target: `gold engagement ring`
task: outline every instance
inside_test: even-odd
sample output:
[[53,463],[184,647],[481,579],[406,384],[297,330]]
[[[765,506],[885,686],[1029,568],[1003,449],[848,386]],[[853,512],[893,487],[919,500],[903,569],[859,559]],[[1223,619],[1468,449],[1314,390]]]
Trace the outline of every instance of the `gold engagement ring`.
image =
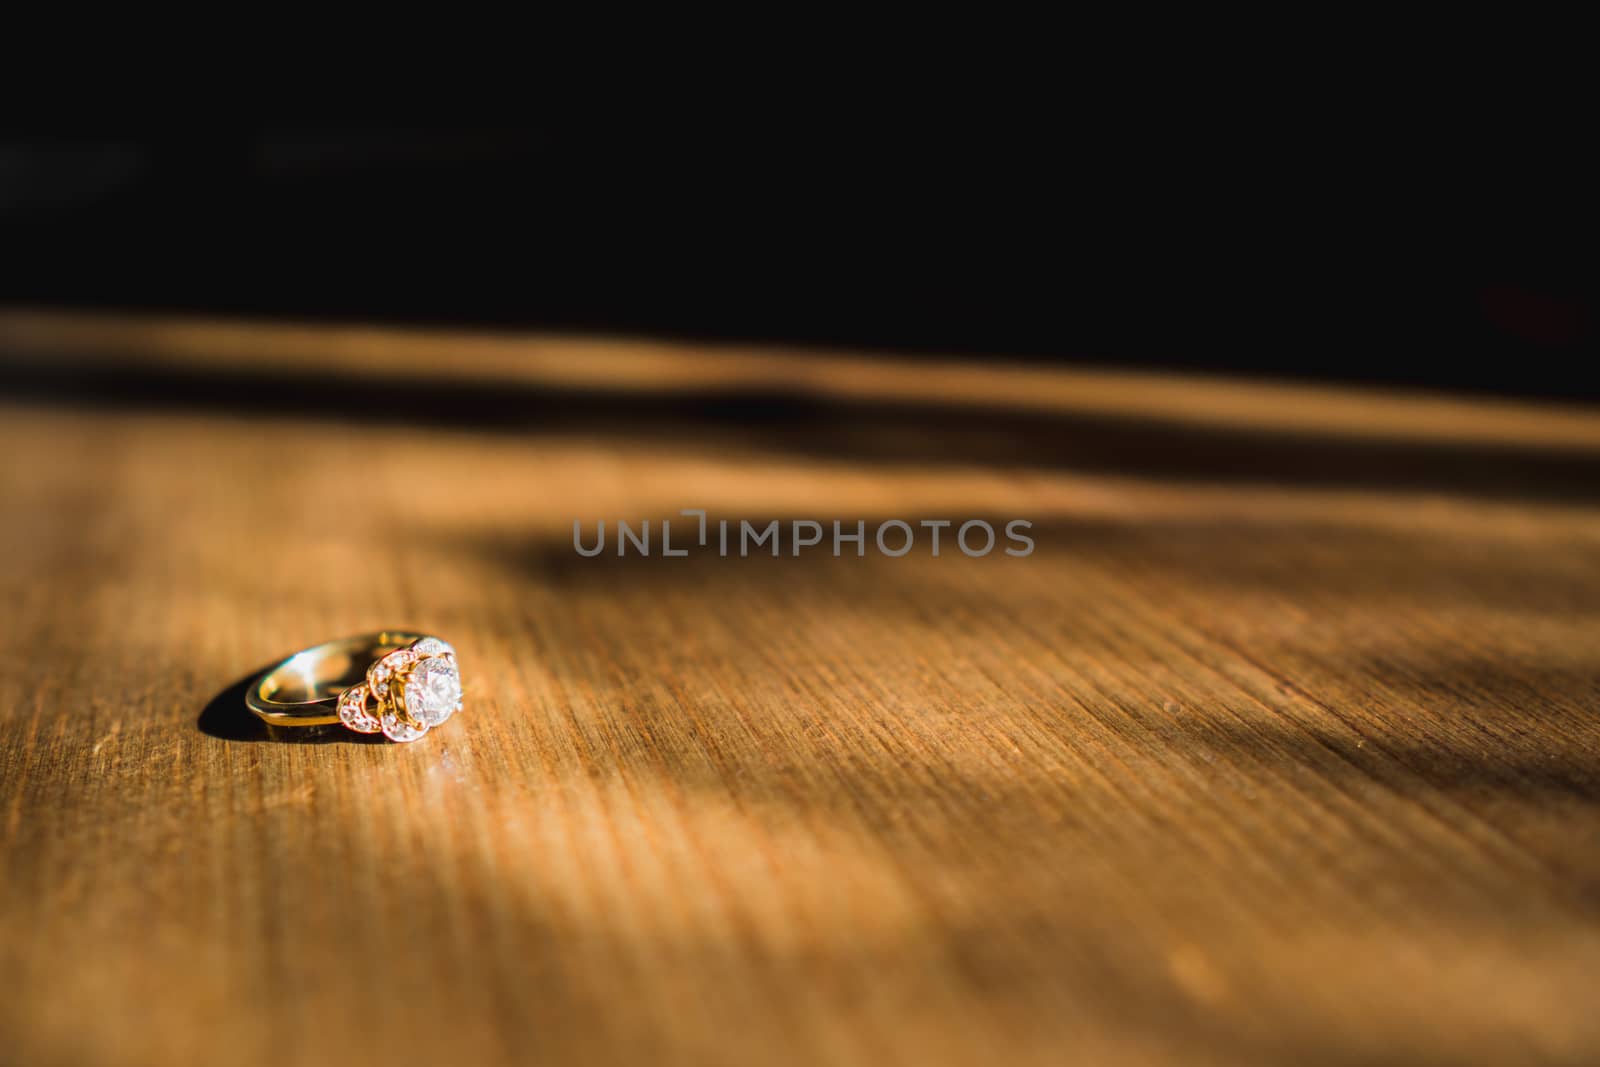
[[381,733],[396,743],[415,741],[450,718],[462,706],[460,676],[453,647],[438,638],[415,633],[386,631],[327,642],[297,653],[263,674],[247,688],[246,704],[253,713],[272,726],[305,727],[339,723],[361,734]]

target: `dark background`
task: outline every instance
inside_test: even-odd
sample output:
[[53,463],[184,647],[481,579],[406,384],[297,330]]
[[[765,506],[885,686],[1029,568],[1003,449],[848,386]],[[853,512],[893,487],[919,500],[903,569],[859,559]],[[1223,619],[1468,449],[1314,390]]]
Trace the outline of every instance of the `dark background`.
[[1419,107],[1393,114],[1284,111],[1243,120],[1203,109],[1185,114],[1180,93],[1159,123],[1080,107],[970,116],[886,114],[695,123],[671,114],[601,122],[548,120],[532,129],[235,124],[201,131],[94,130],[9,135],[0,145],[0,304],[173,309],[293,318],[540,327],[864,347],[880,350],[1382,382],[1582,399],[1598,399],[1590,129],[1530,104]]

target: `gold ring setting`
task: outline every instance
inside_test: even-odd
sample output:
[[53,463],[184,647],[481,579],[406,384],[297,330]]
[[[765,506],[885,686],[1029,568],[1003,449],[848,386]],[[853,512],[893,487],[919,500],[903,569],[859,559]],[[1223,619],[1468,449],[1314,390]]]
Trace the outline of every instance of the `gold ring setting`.
[[261,675],[246,691],[246,705],[269,725],[295,727],[340,724],[360,734],[382,734],[391,741],[411,743],[444,723],[463,706],[460,673],[453,647],[438,637],[417,633],[385,631],[324,643],[295,654]]

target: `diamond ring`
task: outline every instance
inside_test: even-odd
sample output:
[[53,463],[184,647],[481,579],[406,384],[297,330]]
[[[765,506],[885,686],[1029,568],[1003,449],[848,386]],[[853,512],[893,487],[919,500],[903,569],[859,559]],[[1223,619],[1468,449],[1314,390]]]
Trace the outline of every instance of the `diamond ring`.
[[438,638],[414,633],[387,631],[327,642],[299,652],[262,674],[246,691],[246,703],[251,711],[270,725],[297,727],[339,723],[359,733],[382,733],[393,742],[415,741],[461,709],[461,684],[454,648]]

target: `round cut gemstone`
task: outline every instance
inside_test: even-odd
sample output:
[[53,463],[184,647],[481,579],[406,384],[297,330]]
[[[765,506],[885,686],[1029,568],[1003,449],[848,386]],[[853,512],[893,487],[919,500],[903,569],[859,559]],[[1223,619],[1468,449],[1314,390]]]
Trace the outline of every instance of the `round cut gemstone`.
[[405,708],[410,715],[431,727],[440,725],[456,711],[461,701],[461,690],[458,670],[450,659],[436,656],[425,659],[412,670],[405,683]]

